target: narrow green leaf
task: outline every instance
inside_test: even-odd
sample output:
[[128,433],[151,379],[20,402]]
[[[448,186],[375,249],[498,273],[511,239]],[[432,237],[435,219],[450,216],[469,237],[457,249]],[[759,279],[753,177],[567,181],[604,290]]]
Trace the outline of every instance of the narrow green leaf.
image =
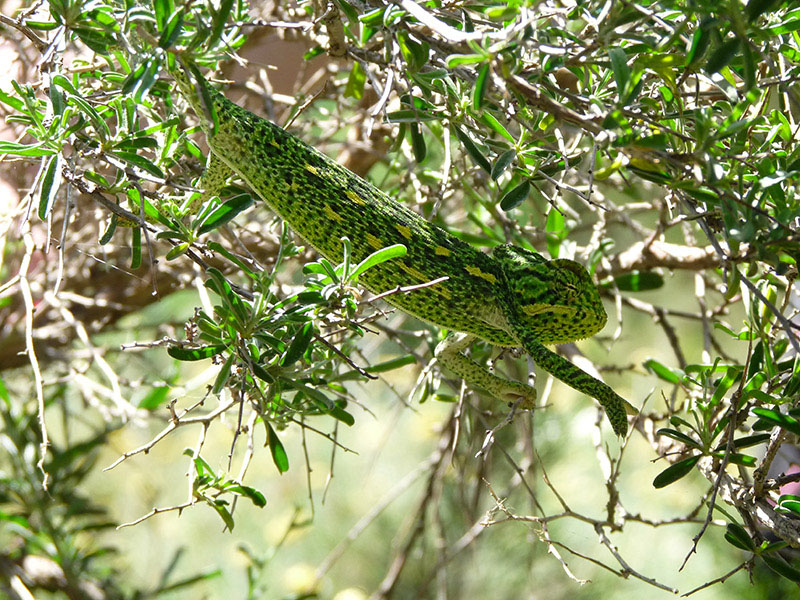
[[[752,434],[754,435],[744,436],[734,439],[733,445],[736,450],[758,445],[764,443],[770,439],[770,434]],[[722,442],[715,450],[723,450],[728,442]]]
[[56,154],[45,160],[48,161],[42,181],[40,191],[38,209],[38,214],[41,220],[46,220],[51,210],[60,186],[61,178],[61,154]]
[[800,571],[789,563],[779,555],[775,554],[768,554],[760,556],[764,562],[771,570],[785,578],[796,583],[800,583]]
[[509,149],[501,154],[495,161],[491,171],[491,176],[493,180],[497,180],[513,162],[516,157],[517,153],[515,149]]
[[75,105],[80,111],[86,114],[89,118],[98,134],[102,136],[105,139],[112,137],[109,127],[98,111],[85,100],[81,97],[76,95],[71,95],[68,99],[69,104]]
[[424,161],[427,155],[427,149],[425,140],[420,127],[419,123],[415,122],[414,123],[410,123],[408,129],[411,140],[414,156],[417,163],[420,164]]
[[137,227],[132,230],[131,259],[131,269],[133,270],[137,269],[141,266],[142,260],[141,235],[141,229]]
[[681,380],[680,376],[672,370],[654,359],[649,359],[643,363],[643,366],[661,379],[669,383],[675,384],[679,384]]
[[268,383],[274,383],[275,379],[264,367],[257,363],[252,363],[250,366],[253,374],[260,379]]
[[333,404],[335,405],[329,409],[328,413],[334,418],[344,423],[349,426],[353,426],[355,422],[354,417],[337,404]]
[[439,117],[435,114],[431,114],[418,110],[404,109],[387,113],[387,122],[392,123],[416,123],[437,120]]
[[660,436],[662,435],[679,441],[695,449],[702,450],[702,446],[700,443],[689,436],[677,430],[669,428],[661,428],[655,433]]
[[342,262],[336,267],[336,271],[344,281],[349,279],[350,274],[352,251],[352,245],[350,239],[346,236],[341,237],[342,247]]
[[608,55],[611,62],[612,70],[616,84],[618,97],[621,102],[626,94],[628,82],[630,78],[630,69],[627,64],[627,56],[625,52],[622,48],[617,46],[609,48]]
[[792,513],[800,517],[800,496],[789,494],[783,494],[778,498],[777,510],[788,513]]
[[312,321],[307,321],[303,326],[296,334],[286,352],[280,362],[281,366],[287,367],[295,363],[306,351],[314,334],[314,329]]
[[[663,287],[664,281],[663,276],[659,273],[652,271],[633,271],[615,277],[613,285],[622,291],[638,292],[658,289]],[[612,287],[612,283],[608,282],[603,287]]]
[[222,519],[228,529],[232,531],[234,527],[234,521],[230,513],[223,502],[224,501],[218,500],[213,501],[209,500],[207,501],[214,509]]
[[109,48],[114,45],[115,41],[114,37],[108,32],[91,27],[72,26],[70,31],[78,36],[81,41],[88,47],[96,53],[105,55],[109,53]]
[[135,153],[123,151],[115,150],[112,154],[132,165],[160,179],[164,179],[165,177],[163,172],[159,167],[149,160]]
[[[757,464],[757,459],[752,456],[739,453],[730,453],[727,458],[729,463],[752,468]],[[713,452],[714,456],[721,459],[725,457],[725,452]]]
[[238,294],[233,291],[230,284],[225,277],[218,269],[211,267],[206,272],[209,278],[205,283],[206,286],[217,294],[223,301],[233,317],[241,324],[247,323],[248,319],[249,311]]
[[36,143],[31,145],[4,141],[0,140],[0,154],[11,154],[19,156],[27,156],[31,157],[46,156],[51,156],[56,154],[56,151],[44,146],[44,142]]
[[22,113],[26,112],[26,109],[24,101],[0,89],[0,101],[14,109],[17,112]]
[[213,478],[216,478],[214,471],[210,465],[200,456],[195,456],[195,451],[191,448],[186,448],[182,454],[191,458],[198,476]]
[[702,456],[698,454],[682,460],[670,466],[654,478],[653,485],[657,489],[662,488],[682,478],[692,471],[694,467]]
[[260,508],[266,506],[266,498],[260,491],[252,487],[239,484],[234,484],[225,488],[225,492],[231,492],[239,494],[248,498],[252,501],[254,505]]
[[159,144],[154,138],[150,137],[141,136],[137,137],[125,138],[114,145],[113,148],[136,150],[144,148],[158,148]]
[[226,359],[216,378],[212,388],[212,394],[219,395],[227,383],[229,378],[236,354],[230,353]]
[[767,422],[773,426],[777,425],[786,430],[796,435],[800,435],[800,421],[788,415],[783,414],[777,410],[762,408],[753,408],[752,412],[762,420]]
[[408,354],[403,356],[376,364],[368,367],[364,370],[370,373],[379,373],[397,369],[412,364],[416,363],[416,358],[413,354]]
[[359,99],[363,97],[367,75],[360,62],[356,61],[353,64],[345,89],[344,96]]
[[197,229],[197,234],[202,235],[211,231],[230,221],[253,204],[254,200],[250,193],[241,194],[229,199],[211,213]]
[[48,94],[53,110],[53,114],[60,117],[63,113],[66,106],[66,100],[63,91],[58,86],[50,85],[49,87]]
[[500,201],[500,206],[502,210],[507,212],[517,207],[526,199],[529,194],[531,187],[529,180],[525,178],[525,180],[503,195]]
[[156,82],[161,62],[153,58],[149,58],[141,64],[127,77],[123,87],[123,91],[131,94],[134,100],[137,104],[142,102]]
[[112,238],[117,226],[118,216],[113,212],[110,219],[109,224],[106,230],[98,241],[99,245],[104,245],[111,241]]
[[398,29],[396,33],[396,39],[398,43],[402,57],[405,62],[409,73],[414,74],[418,72],[428,61],[430,48],[426,41],[418,42],[412,38],[406,29]]
[[483,62],[487,59],[483,54],[451,54],[446,60],[446,65],[448,69],[454,69],[461,66],[475,64]]
[[377,265],[392,259],[402,257],[407,254],[407,247],[401,244],[397,244],[375,251],[357,265],[350,276],[350,281],[356,281],[357,277],[364,272]]
[[252,279],[257,281],[258,277],[252,270],[252,267],[241,260],[240,258],[217,242],[210,241],[212,242],[208,242],[208,248],[224,256],[228,260],[235,264],[239,267],[240,271]]
[[191,246],[191,242],[183,242],[172,247],[167,253],[165,257],[167,261],[173,260],[183,255]]
[[172,13],[169,18],[161,33],[158,43],[158,46],[164,49],[170,48],[175,40],[181,32],[181,30],[184,20],[184,7],[180,7]]
[[485,61],[480,67],[471,95],[471,102],[472,108],[475,112],[479,112],[482,108],[487,87],[489,82],[490,64]]
[[729,366],[727,369],[725,374],[718,384],[712,396],[711,401],[712,404],[717,404],[723,398],[730,388],[739,378],[742,372],[741,367],[735,366]]
[[172,346],[168,347],[167,351],[170,356],[178,360],[185,361],[197,361],[206,359],[221,353],[228,347],[224,344],[216,344],[195,348],[188,348],[177,346]]
[[153,0],[153,5],[157,26],[159,30],[163,30],[169,16],[173,12],[174,5],[172,0]]
[[484,169],[487,173],[491,173],[491,164],[478,147],[468,135],[458,127],[454,125],[453,129],[457,137],[461,142],[468,154],[470,155],[474,162]]
[[516,142],[514,138],[502,124],[497,119],[497,118],[488,111],[485,111],[480,115],[479,119],[491,129],[503,137],[514,145]]
[[701,59],[707,49],[710,42],[710,32],[716,20],[710,17],[703,20],[695,30],[689,50],[686,57],[686,65],[687,67],[696,63]]
[[265,419],[265,423],[267,430],[267,437],[268,443],[272,457],[274,463],[280,473],[286,473],[289,469],[289,463],[288,456],[283,445],[271,425]]
[[749,44],[743,44],[742,48],[744,60],[744,70],[745,90],[752,90],[756,85],[756,60],[750,47]]
[[213,48],[221,38],[234,4],[234,0],[222,0],[218,11],[213,14],[213,25],[211,34],[206,42],[205,48]]
[[787,547],[788,543],[782,540],[777,540],[772,542],[762,542],[761,549],[762,554],[764,554],[777,551]]
[[726,527],[725,539],[734,546],[742,550],[753,552],[755,550],[755,546],[750,536],[744,528],[737,523],[728,523]]

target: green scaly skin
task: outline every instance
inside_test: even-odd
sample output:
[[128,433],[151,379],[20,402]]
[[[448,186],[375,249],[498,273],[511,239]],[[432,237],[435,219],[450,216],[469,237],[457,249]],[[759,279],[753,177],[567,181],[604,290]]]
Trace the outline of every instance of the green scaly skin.
[[490,257],[435,226],[364,180],[279,127],[239,107],[196,77],[196,86],[183,66],[171,69],[180,90],[199,117],[211,151],[208,168],[202,183],[206,196],[214,195],[233,172],[245,181],[294,231],[335,264],[343,260],[342,236],[351,239],[353,261],[360,261],[378,249],[400,243],[407,247],[406,257],[385,262],[367,271],[359,280],[372,292],[381,293],[402,286],[420,285],[446,276],[446,281],[408,293],[391,294],[385,300],[402,310],[434,324],[467,335],[458,337],[451,335],[436,349],[439,361],[468,382],[505,401],[521,401],[522,406],[531,408],[537,394],[529,385],[500,378],[461,353],[475,337],[506,347],[522,346],[539,366],[575,389],[597,399],[604,408],[615,433],[623,437],[627,431],[627,414],[636,410],[608,386],[546,348],[543,344],[564,343],[592,336],[604,327],[607,317],[596,288],[585,269],[576,262],[562,259],[547,261],[541,255],[508,245],[497,246]]

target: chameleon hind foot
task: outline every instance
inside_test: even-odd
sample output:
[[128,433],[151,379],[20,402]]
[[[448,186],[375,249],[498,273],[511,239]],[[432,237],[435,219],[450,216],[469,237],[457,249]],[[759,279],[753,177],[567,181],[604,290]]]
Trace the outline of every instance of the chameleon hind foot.
[[435,356],[441,364],[460,377],[469,385],[483,389],[496,398],[509,405],[518,403],[521,409],[534,409],[537,396],[536,390],[527,384],[499,377],[466,356],[462,353],[476,337],[472,335],[451,333],[436,347]]

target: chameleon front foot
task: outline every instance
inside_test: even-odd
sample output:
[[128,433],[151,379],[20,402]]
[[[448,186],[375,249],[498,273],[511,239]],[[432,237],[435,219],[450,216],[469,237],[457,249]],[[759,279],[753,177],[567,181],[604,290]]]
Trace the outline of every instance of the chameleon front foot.
[[516,404],[523,409],[534,409],[537,396],[536,390],[530,386],[520,382],[505,379],[492,373],[483,366],[468,358],[463,352],[476,337],[471,335],[450,333],[436,348],[435,355],[441,364],[460,377],[471,387],[477,387],[484,390],[499,400],[509,405]]

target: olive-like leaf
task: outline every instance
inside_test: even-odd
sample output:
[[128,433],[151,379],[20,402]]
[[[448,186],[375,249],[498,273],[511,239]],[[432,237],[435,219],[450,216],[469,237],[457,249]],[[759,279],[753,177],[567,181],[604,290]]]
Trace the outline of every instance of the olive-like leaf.
[[241,194],[229,199],[211,213],[202,223],[197,230],[198,235],[202,235],[211,231],[232,220],[239,214],[251,206],[254,201],[252,195],[246,193]]
[[481,65],[472,91],[471,100],[472,109],[477,112],[481,110],[489,80],[490,64],[487,62]]
[[413,152],[414,154],[415,160],[418,164],[423,162],[427,155],[427,148],[424,136],[423,137],[419,123],[415,122],[409,124],[409,134],[411,138]]
[[377,265],[392,259],[402,257],[407,254],[407,248],[402,244],[396,244],[376,251],[371,254],[357,265],[350,275],[350,280],[354,282],[359,275]]
[[[638,271],[638,270],[620,275],[614,278],[614,284],[619,290],[624,291],[636,292],[647,291],[661,288],[664,284],[664,279],[661,274],[653,271]],[[611,283],[606,283],[605,286],[610,287]]]
[[509,149],[501,154],[495,161],[491,170],[491,176],[493,180],[497,180],[513,162],[516,157],[517,153],[515,149]]
[[677,462],[658,474],[653,481],[653,486],[658,489],[666,486],[682,478],[692,471],[695,466],[702,456],[698,454]]
[[168,354],[174,358],[183,361],[196,361],[206,359],[221,353],[227,346],[223,343],[193,348],[187,348],[179,346],[172,346],[167,349]]
[[656,434],[661,436],[662,435],[680,441],[685,444],[696,449],[701,450],[702,446],[700,443],[689,436],[675,429],[667,428],[662,428],[657,430]]
[[280,364],[284,367],[290,366],[300,358],[306,352],[314,333],[313,323],[308,320],[296,334],[281,360]]
[[669,383],[675,384],[679,384],[682,378],[672,370],[654,359],[649,359],[642,364],[646,369],[652,372],[661,379]]
[[61,154],[56,154],[47,159],[47,163],[41,185],[38,209],[38,215],[43,221],[47,219],[60,186],[61,176]]
[[289,463],[288,456],[283,445],[276,434],[274,430],[267,420],[265,423],[267,430],[267,439],[273,461],[280,473],[288,472],[289,468]]
[[743,550],[751,552],[755,550],[755,546],[750,536],[744,528],[737,523],[728,523],[726,527],[726,532],[724,536],[727,541],[736,547]]
[[454,132],[464,147],[475,163],[485,170],[487,173],[491,173],[492,168],[489,161],[470,137],[459,127],[453,127]]
[[779,555],[775,554],[766,554],[761,556],[762,559],[768,567],[776,573],[787,579],[796,583],[800,583],[800,571],[789,563]]
[[790,513],[800,517],[800,496],[789,494],[783,494],[779,497],[776,509],[781,512]]
[[501,197],[500,204],[501,209],[507,212],[519,206],[527,197],[530,191],[531,187],[529,180],[525,179],[524,181],[513,188]]
[[776,425],[796,435],[800,435],[800,421],[788,415],[786,415],[776,410],[758,407],[752,409],[752,412],[762,420],[774,426]]

